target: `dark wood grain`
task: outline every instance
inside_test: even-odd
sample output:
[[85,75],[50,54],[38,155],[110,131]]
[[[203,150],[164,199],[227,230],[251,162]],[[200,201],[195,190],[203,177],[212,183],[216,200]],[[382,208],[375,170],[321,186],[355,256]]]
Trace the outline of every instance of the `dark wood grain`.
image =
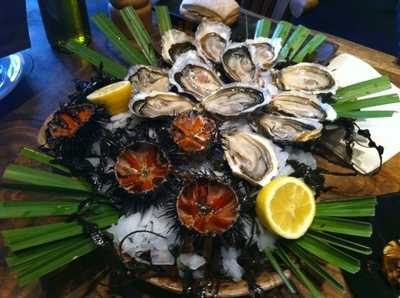
[[[66,95],[73,90],[73,79],[77,78],[84,79],[89,77],[91,69],[87,63],[75,57],[53,51],[47,43],[35,1],[30,1],[28,12],[29,22],[32,44],[32,48],[23,53],[33,59],[33,70],[25,75],[18,88],[0,103],[0,173],[7,164],[14,161],[22,145],[36,146],[36,136],[41,125],[48,115],[56,109],[60,103],[66,100]],[[357,177],[349,178],[327,177],[328,184],[337,187],[336,193],[343,195],[380,194],[400,191],[400,154],[396,156],[384,164],[382,171],[378,175],[371,177]],[[359,57],[378,69],[381,73],[389,75],[394,83],[400,85],[400,69],[397,65],[395,57],[382,53],[331,35],[330,39],[340,45],[340,51],[348,52]],[[4,261],[7,251],[0,238],[0,298],[23,297],[44,297],[49,296],[48,289],[38,282],[22,288],[16,285],[15,276],[7,271]],[[76,284],[69,285],[62,291],[58,291],[60,297],[103,297],[108,296],[107,289],[100,285],[87,292],[90,280]],[[1,200],[17,200],[32,199],[32,194],[28,195],[18,191],[12,191],[0,190]],[[38,220],[13,220],[11,221],[0,221],[0,229],[36,224]],[[94,40],[93,46],[110,52],[108,46],[94,28],[92,29]],[[328,285],[322,285],[323,290],[327,297],[351,297],[349,292],[338,293]],[[88,2],[90,12],[105,10],[106,1],[98,1],[92,0]],[[142,297],[171,297],[163,292],[158,292],[150,291],[140,291]],[[278,288],[267,294],[273,297],[291,297],[284,288]],[[340,272],[336,268],[331,268],[335,275],[342,279]]]

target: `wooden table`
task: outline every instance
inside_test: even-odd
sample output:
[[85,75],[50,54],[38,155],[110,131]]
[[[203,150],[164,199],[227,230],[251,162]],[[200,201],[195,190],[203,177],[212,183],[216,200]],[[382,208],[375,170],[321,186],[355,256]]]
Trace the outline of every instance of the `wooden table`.
[[[17,89],[12,92],[7,98],[0,102],[0,173],[4,170],[5,166],[15,160],[18,152],[23,145],[36,146],[36,136],[41,125],[48,115],[56,109],[61,102],[65,101],[66,97],[73,89],[73,78],[86,79],[90,76],[91,68],[87,63],[73,56],[56,52],[51,49],[46,40],[39,13],[36,6],[36,1],[31,1],[28,8],[28,14],[32,46],[30,50],[25,51],[25,56],[33,61],[32,70],[26,74]],[[327,177],[327,184],[337,186],[340,193],[349,195],[358,194],[380,194],[400,191],[400,153],[383,165],[382,171],[377,176],[347,178]],[[383,74],[389,75],[393,83],[400,86],[400,70],[395,57],[334,36],[329,36],[331,40],[340,45],[339,51],[350,53],[359,57],[373,66]],[[8,273],[4,263],[4,258],[6,251],[0,238],[0,297],[45,297],[47,294],[40,283],[36,283],[20,289],[15,282],[15,276]],[[0,221],[0,229],[22,226],[28,224],[35,224],[36,220],[14,220],[12,221]],[[93,27],[94,46],[104,51],[110,51],[101,35]],[[86,283],[80,286],[69,287],[68,294],[64,292],[63,297],[80,297],[87,287]],[[0,190],[0,196],[6,200],[12,198],[25,199],[26,195],[16,191],[10,191]],[[106,4],[99,1],[87,1],[90,13],[106,9]],[[347,292],[341,294],[324,285],[323,289],[328,297],[347,297],[352,296]],[[284,289],[279,288],[269,293],[279,297],[288,295]],[[96,293],[92,291],[84,297],[95,297]],[[336,275],[341,279],[341,274],[337,271]],[[162,297],[170,296],[163,292]]]

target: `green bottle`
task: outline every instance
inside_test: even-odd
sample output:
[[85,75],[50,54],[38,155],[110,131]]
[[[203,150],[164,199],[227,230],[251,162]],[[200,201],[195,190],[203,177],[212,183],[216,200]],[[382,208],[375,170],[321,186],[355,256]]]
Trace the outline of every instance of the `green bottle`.
[[87,45],[90,41],[91,36],[86,5],[84,0],[39,0],[39,6],[46,33],[47,38],[52,47],[63,51],[67,50],[62,46],[71,39],[81,44]]

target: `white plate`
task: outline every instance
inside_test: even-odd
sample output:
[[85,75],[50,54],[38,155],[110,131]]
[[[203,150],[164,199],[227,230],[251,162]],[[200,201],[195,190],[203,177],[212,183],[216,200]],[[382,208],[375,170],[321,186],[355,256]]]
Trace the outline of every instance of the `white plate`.
[[6,97],[17,85],[21,79],[23,72],[25,62],[23,56],[19,53],[15,53],[0,59],[0,100]]

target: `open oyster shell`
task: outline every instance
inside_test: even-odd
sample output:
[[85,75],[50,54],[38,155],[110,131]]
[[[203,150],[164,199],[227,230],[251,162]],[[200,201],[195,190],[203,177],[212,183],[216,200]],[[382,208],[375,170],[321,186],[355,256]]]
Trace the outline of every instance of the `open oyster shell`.
[[131,112],[137,116],[147,118],[155,118],[165,116],[175,116],[183,112],[189,111],[193,109],[194,105],[192,101],[185,97],[176,93],[170,92],[162,92],[155,91],[148,93],[140,93],[134,96],[129,104],[129,108]]
[[300,63],[298,64],[286,67],[275,73],[275,82],[279,89],[287,91],[292,90],[315,94],[335,92],[337,88],[337,84],[331,72],[325,67],[321,65],[313,63]]
[[296,142],[305,142],[316,139],[320,137],[322,132],[323,126],[319,121],[315,119],[290,117],[277,114],[278,115],[270,114],[264,114],[258,118],[258,124],[267,135],[277,142],[289,143]]
[[278,57],[279,53],[281,49],[281,39],[272,39],[260,37],[252,40],[247,40],[246,42],[248,46],[251,57],[257,68],[258,68],[264,71],[270,69],[276,61]]
[[200,102],[204,97],[220,88],[223,84],[222,82],[213,69],[202,61],[195,51],[189,51],[180,55],[169,72],[169,76],[171,83],[175,85],[180,92],[185,92],[191,94]]
[[267,104],[270,100],[270,95],[266,92],[254,87],[243,84],[235,83],[226,85],[203,99],[202,104],[203,106],[208,112],[222,116],[236,116],[254,111],[254,110]]
[[201,56],[215,63],[220,63],[221,59],[221,55],[229,42],[231,33],[231,29],[227,26],[220,22],[208,21],[204,20],[198,27],[195,34],[195,43],[198,51]]
[[179,55],[190,50],[196,50],[195,44],[194,42],[194,38],[185,33],[185,32],[174,29],[171,29],[164,33],[161,40],[162,52],[162,56],[165,61],[170,64],[174,63]]
[[134,89],[133,92],[135,93],[144,92],[148,93],[152,91],[157,91],[166,92],[170,89],[170,84],[168,74],[168,70],[158,67],[154,66],[142,65],[134,65],[129,68],[128,74],[125,78],[125,80],[129,80],[131,82]]
[[243,178],[251,183],[263,186],[267,184],[271,179],[277,175],[278,169],[278,161],[274,151],[272,142],[269,140],[257,134],[244,131],[235,131],[230,133],[226,133],[222,135],[225,157],[233,173],[238,176]]
[[321,121],[325,120],[327,115],[321,104],[320,100],[316,96],[308,94],[302,92],[292,91],[287,92],[283,92],[275,96],[273,96],[268,108],[270,111],[274,111],[290,116],[301,118],[308,118],[317,119]]
[[256,66],[252,60],[249,49],[247,43],[232,43],[228,46],[227,46],[222,54],[221,59],[222,64],[225,71],[229,76],[232,80],[245,83],[253,82],[256,78],[257,74]]

